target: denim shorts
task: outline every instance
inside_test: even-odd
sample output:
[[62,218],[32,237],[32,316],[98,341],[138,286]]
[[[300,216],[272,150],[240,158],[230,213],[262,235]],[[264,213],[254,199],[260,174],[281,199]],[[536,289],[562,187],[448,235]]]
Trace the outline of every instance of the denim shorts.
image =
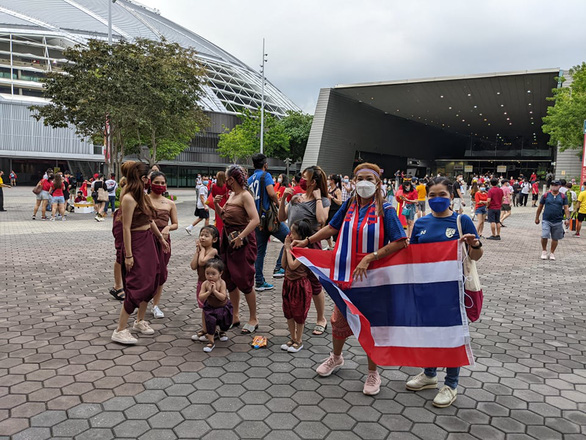
[[40,195],[40,199],[43,200],[50,200],[50,195],[48,191],[41,191]]
[[487,213],[487,209],[486,205],[482,205],[477,208],[476,207],[475,214],[482,214],[486,215]]
[[555,241],[558,241],[564,238],[564,234],[565,234],[563,226],[563,222],[555,223],[550,223],[549,221],[543,220],[542,223],[542,233],[541,237],[544,239],[551,239]]
[[414,204],[410,205],[412,206],[409,210],[409,215],[407,215],[406,214],[405,219],[411,221],[415,219],[415,217],[416,209]]
[[50,203],[61,204],[65,204],[65,201],[64,196],[55,196],[57,197],[52,197],[52,202]]

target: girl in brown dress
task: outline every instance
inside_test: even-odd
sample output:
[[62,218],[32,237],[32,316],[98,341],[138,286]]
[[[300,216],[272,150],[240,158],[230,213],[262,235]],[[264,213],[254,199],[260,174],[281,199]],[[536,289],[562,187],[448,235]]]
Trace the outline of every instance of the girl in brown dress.
[[231,191],[229,198],[224,207],[219,206],[222,196],[218,195],[214,199],[215,214],[222,218],[224,225],[221,238],[220,249],[220,255],[226,266],[222,276],[226,283],[233,308],[233,326],[237,327],[240,323],[239,308],[240,292],[244,293],[250,315],[248,322],[243,327],[242,334],[250,334],[258,329],[258,320],[256,314],[256,298],[254,289],[255,275],[255,263],[257,251],[254,230],[259,224],[259,217],[253,197],[246,188],[246,173],[243,168],[238,165],[232,165],[227,171],[227,178],[226,183]]
[[[178,226],[177,210],[174,202],[162,195],[167,191],[165,174],[159,171],[153,171],[151,174],[151,191],[149,195],[152,204],[155,209],[155,216],[154,221],[162,235],[169,245],[169,249],[171,249],[170,231],[177,230]],[[153,299],[153,306],[152,310],[154,318],[164,318],[164,313],[160,310],[159,305],[164,285],[167,279],[168,273],[167,268],[171,255],[170,251],[167,253],[160,252],[159,256],[161,259],[159,285],[156,294]]]
[[149,171],[148,165],[141,162],[127,162],[122,165],[122,173],[128,179],[121,201],[121,208],[123,239],[122,256],[124,257],[122,268],[124,289],[126,294],[120,314],[118,326],[113,333],[111,339],[116,342],[123,344],[135,344],[137,341],[126,328],[129,316],[138,308],[137,317],[132,329],[143,334],[151,335],[155,332],[144,319],[148,303],[155,295],[159,285],[159,255],[156,242],[157,238],[164,252],[169,252],[169,245],[152,220],[155,215],[155,211],[150,200],[144,192],[144,185],[148,180],[147,176]]

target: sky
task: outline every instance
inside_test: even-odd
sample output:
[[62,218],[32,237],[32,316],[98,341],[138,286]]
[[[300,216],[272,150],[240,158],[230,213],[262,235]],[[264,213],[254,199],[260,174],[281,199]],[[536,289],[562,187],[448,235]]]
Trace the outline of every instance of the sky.
[[268,58],[265,70],[268,79],[303,110],[313,114],[320,89],[342,84],[525,70],[558,67],[566,69],[586,61],[586,0],[567,0],[560,2],[537,0],[362,0],[358,1],[338,0],[139,0],[142,4],[158,9],[162,15],[200,35],[233,55],[257,71],[262,59],[262,38],[266,39]]

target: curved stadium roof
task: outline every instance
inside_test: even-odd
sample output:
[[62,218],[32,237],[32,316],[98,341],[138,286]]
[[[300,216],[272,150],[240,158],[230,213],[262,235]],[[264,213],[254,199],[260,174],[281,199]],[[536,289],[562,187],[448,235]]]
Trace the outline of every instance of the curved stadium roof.
[[[51,51],[78,43],[85,43],[90,38],[107,39],[108,31],[108,0],[0,0],[0,67],[6,67],[8,43],[18,41],[18,45],[11,45],[11,51],[19,54],[21,60],[29,55],[36,65],[27,66],[25,61],[18,68],[40,72],[51,68],[51,63],[63,61],[51,55]],[[146,38],[156,40],[163,38],[186,47],[194,48],[208,72],[209,83],[205,88],[205,96],[202,103],[206,110],[227,113],[238,112],[245,108],[255,109],[260,107],[262,79],[258,73],[224,50],[198,35],[161,16],[158,11],[144,6],[133,0],[118,0],[112,7],[113,39]],[[266,109],[273,114],[282,115],[289,110],[298,110],[297,106],[273,85],[266,81],[265,91]],[[32,48],[39,49],[39,44],[44,46],[44,57],[35,52]],[[17,49],[29,45],[32,53]],[[3,78],[0,74],[0,87]]]

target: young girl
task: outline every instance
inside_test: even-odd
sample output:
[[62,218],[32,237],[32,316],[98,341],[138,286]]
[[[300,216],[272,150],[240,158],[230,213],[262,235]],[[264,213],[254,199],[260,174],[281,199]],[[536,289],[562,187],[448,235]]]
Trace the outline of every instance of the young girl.
[[[198,280],[196,292],[197,303],[200,309],[204,309],[204,302],[200,297],[202,284],[206,278],[205,273],[205,266],[210,260],[219,256],[219,234],[218,229],[214,226],[208,225],[201,229],[199,238],[196,243],[196,251],[190,265],[192,270],[197,270],[198,276]],[[203,342],[207,340],[206,335],[205,319],[202,313],[202,330],[192,336],[192,340],[199,340]]]
[[219,338],[220,342],[228,340],[225,332],[229,329],[232,323],[233,315],[233,310],[232,305],[228,297],[226,283],[222,278],[222,274],[224,270],[224,262],[218,258],[211,258],[205,265],[205,280],[201,285],[200,299],[204,304],[203,308],[204,324],[207,331],[206,337],[209,343],[203,348],[204,352],[211,352],[215,346],[215,336],[216,328],[220,327]]
[[285,272],[282,295],[283,299],[283,310],[290,332],[291,340],[281,346],[281,349],[293,353],[300,351],[303,347],[302,340],[304,325],[312,300],[312,286],[308,277],[309,271],[306,267],[293,257],[291,250],[291,244],[293,240],[304,240],[313,234],[313,231],[310,224],[307,220],[298,220],[291,226],[291,234],[286,237],[285,244],[285,248],[286,254],[282,261]]

